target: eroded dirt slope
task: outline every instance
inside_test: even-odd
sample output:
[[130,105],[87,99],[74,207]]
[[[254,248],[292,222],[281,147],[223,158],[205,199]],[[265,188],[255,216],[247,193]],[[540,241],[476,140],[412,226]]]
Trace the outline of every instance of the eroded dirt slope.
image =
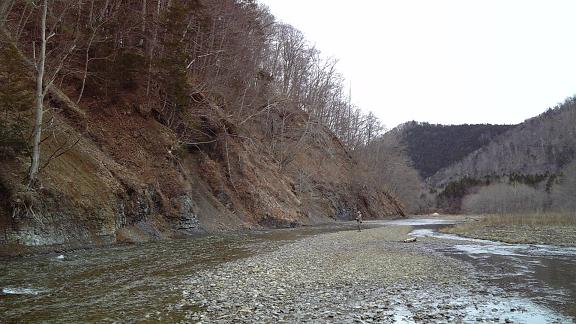
[[[176,126],[154,107],[142,107],[135,94],[128,93],[117,101],[90,99],[78,106],[66,94],[74,91],[52,88],[46,101],[46,118],[53,127],[45,132],[46,138],[42,145],[42,159],[49,162],[42,171],[41,188],[31,191],[24,187],[29,160],[25,151],[3,151],[0,173],[0,224],[2,231],[0,243],[8,254],[19,253],[23,247],[32,246],[59,245],[76,247],[174,237],[174,235],[258,227],[294,226],[354,218],[357,210],[361,210],[367,219],[403,215],[403,206],[386,192],[362,184],[356,164],[336,137],[323,126],[303,127],[311,118],[302,112],[296,112],[283,122],[299,132],[277,134],[266,131],[271,119],[280,118],[278,112],[271,111],[266,118],[256,118],[240,123],[221,107],[203,98],[181,116]],[[8,109],[4,112],[8,123],[21,122],[19,117],[30,117],[31,111],[27,109]]]

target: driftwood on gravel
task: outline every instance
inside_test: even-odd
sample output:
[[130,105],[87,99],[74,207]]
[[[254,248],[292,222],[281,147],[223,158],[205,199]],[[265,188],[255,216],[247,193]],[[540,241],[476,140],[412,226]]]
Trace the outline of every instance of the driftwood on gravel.
[[409,238],[402,241],[405,243],[409,243],[416,242],[417,240],[417,238],[415,237],[411,237],[413,238]]

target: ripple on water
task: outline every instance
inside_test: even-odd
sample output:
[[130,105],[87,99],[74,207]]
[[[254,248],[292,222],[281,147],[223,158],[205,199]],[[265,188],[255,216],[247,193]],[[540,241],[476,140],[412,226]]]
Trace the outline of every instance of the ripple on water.
[[3,295],[38,295],[42,293],[48,292],[48,290],[46,289],[26,288],[20,287],[7,287],[2,289],[1,291]]

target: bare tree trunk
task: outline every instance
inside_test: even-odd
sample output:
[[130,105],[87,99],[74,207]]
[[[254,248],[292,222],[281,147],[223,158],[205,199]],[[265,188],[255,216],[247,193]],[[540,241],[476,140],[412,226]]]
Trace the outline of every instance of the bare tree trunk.
[[91,36],[86,48],[85,57],[85,62],[84,71],[81,88],[80,93],[77,99],[76,104],[79,104],[82,98],[85,88],[87,78],[88,74],[88,68],[90,60],[90,50],[93,42],[96,35],[96,29],[94,29]]
[[144,46],[146,37],[145,38],[146,30],[146,26],[147,20],[146,22],[147,8],[147,2],[148,1],[144,0],[142,2],[142,28],[141,26],[142,33],[139,46]]
[[28,21],[30,17],[34,11],[34,6],[30,4],[30,10],[26,15],[26,10],[29,6],[27,3],[23,10],[18,24],[16,34],[14,40],[17,41],[19,40],[21,35],[23,32]]
[[37,178],[39,170],[40,160],[40,146],[42,126],[44,93],[43,88],[43,82],[45,69],[46,51],[46,23],[48,0],[43,0],[42,8],[41,29],[41,46],[39,58],[39,62],[35,62],[37,71],[36,86],[35,118],[34,129],[32,159],[32,163],[29,174],[29,186],[33,185]]

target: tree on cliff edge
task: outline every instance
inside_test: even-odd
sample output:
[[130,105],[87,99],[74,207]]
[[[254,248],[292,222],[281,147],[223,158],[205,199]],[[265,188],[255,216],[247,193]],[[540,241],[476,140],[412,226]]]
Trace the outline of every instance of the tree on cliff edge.
[[[44,164],[44,166],[40,166],[40,146],[42,142],[42,128],[44,112],[44,100],[50,88],[59,74],[69,56],[74,52],[78,38],[78,25],[73,28],[72,37],[66,41],[61,41],[60,44],[56,43],[49,51],[51,60],[49,65],[47,65],[48,56],[47,51],[47,44],[50,39],[54,37],[65,12],[74,7],[74,2],[66,3],[63,8],[58,8],[61,12],[55,23],[53,23],[50,30],[47,30],[47,20],[49,5],[47,0],[42,0],[40,7],[40,48],[37,54],[35,42],[33,42],[33,63],[36,74],[36,80],[33,135],[32,143],[31,166],[29,172],[29,187],[34,186],[38,180],[38,175],[41,170],[48,162],[61,154],[57,155],[53,154]],[[62,48],[57,50],[58,46]]]
[[29,186],[32,186],[37,180],[39,171],[40,153],[40,145],[42,128],[43,110],[43,103],[45,95],[44,83],[44,79],[46,55],[46,44],[47,40],[46,33],[46,21],[48,5],[48,0],[43,0],[42,5],[41,22],[40,26],[41,32],[41,44],[39,56],[39,61],[35,60],[36,78],[35,110],[34,128],[33,133],[32,157],[32,162],[29,173]]

